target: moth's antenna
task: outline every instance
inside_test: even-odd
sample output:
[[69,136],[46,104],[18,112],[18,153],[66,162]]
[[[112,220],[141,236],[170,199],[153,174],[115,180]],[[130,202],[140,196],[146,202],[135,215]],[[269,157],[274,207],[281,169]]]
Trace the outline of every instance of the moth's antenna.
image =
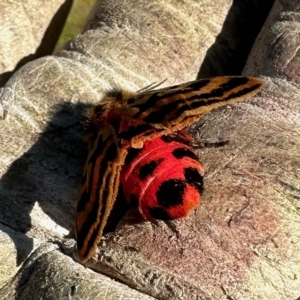
[[144,87],[137,91],[139,93],[144,92],[148,92],[153,90],[164,83],[167,79],[164,79],[164,80],[158,83],[154,82],[145,87]]

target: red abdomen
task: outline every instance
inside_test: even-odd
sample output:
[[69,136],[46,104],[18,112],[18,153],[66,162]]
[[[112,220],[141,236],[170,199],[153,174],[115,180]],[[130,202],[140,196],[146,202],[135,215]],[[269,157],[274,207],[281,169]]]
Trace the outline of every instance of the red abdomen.
[[130,149],[120,175],[120,181],[123,187],[124,194],[127,200],[138,208],[143,217],[148,220],[159,219],[171,219],[184,217],[192,210],[198,206],[200,202],[200,193],[203,187],[203,169],[196,156],[193,147],[190,146],[191,137],[183,131],[176,135],[175,134],[159,137],[145,142],[143,149]]

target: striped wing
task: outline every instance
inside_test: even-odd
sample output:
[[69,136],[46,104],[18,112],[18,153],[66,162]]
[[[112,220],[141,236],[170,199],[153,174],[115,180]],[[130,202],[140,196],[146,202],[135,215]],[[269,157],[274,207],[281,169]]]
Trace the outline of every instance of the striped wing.
[[132,119],[140,124],[129,133],[124,134],[123,139],[128,139],[133,147],[144,141],[160,135],[168,134],[179,130],[191,124],[196,121],[203,115],[218,107],[242,101],[253,96],[261,90],[263,83],[260,79],[253,77],[241,77],[224,76],[208,79],[203,79],[157,90],[144,92],[137,94],[129,99],[127,103],[132,112]]
[[91,149],[89,151],[88,157],[85,165],[80,193],[80,197],[77,208],[76,225],[77,252],[80,259],[83,262],[90,258],[95,251],[98,244],[102,236],[104,228],[111,210],[116,199],[118,191],[120,171],[126,157],[127,151],[118,146],[116,134],[112,126],[107,125],[103,130],[99,131]]

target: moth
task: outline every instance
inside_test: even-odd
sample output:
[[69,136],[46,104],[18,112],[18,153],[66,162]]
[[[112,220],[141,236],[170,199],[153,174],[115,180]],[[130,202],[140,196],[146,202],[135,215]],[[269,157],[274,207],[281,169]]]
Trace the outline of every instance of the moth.
[[248,99],[261,90],[263,83],[260,79],[253,77],[243,77],[224,76],[208,79],[203,79],[156,90],[150,87],[136,92],[119,89],[113,89],[106,92],[99,104],[86,111],[87,125],[85,136],[88,147],[88,155],[84,169],[79,199],[77,207],[76,226],[77,251],[79,259],[84,262],[92,256],[101,238],[106,224],[121,186],[127,200],[133,205],[137,206],[142,216],[147,220],[160,219],[171,219],[183,217],[199,205],[201,192],[203,184],[203,169],[195,153],[192,137],[186,132],[185,128],[215,108]]

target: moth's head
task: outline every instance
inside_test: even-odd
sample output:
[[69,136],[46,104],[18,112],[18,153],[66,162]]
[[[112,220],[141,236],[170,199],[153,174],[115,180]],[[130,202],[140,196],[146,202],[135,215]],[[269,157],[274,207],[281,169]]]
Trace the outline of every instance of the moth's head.
[[124,89],[120,88],[113,88],[111,89],[106,91],[103,97],[100,102],[100,103],[109,107],[110,106],[114,106],[115,108],[120,107],[125,108],[127,104],[128,100],[135,96],[136,93],[129,90]]
[[118,88],[112,88],[114,89],[107,90],[104,95],[100,101],[100,105],[104,106],[102,114],[101,119],[104,124],[113,123],[118,120],[131,118],[132,114],[133,114],[133,110],[128,104],[132,101],[137,97],[137,93],[129,90]]
[[102,130],[108,124],[114,124],[127,116],[127,104],[128,100],[135,96],[135,93],[131,91],[118,88],[113,88],[105,92],[98,105],[93,106],[85,110],[83,114],[83,124],[85,132],[84,137],[87,142],[91,142],[95,140],[98,134],[99,130]]

